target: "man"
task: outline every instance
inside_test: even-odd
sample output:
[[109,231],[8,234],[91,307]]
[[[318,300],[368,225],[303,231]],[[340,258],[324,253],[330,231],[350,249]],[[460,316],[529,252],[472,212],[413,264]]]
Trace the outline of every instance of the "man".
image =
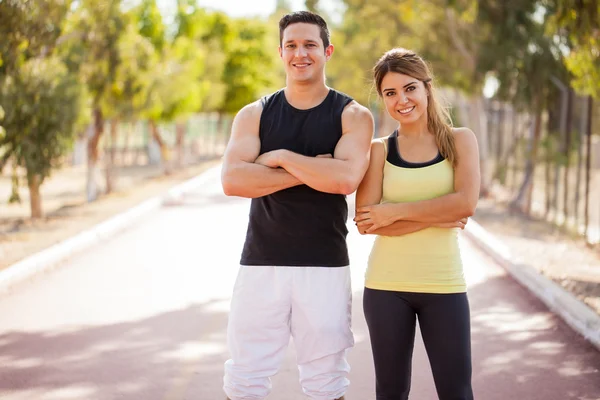
[[286,71],[286,88],[244,107],[235,118],[230,141],[224,157],[222,184],[226,195],[252,198],[248,228],[232,300],[228,329],[228,341],[231,357],[225,364],[224,390],[230,400],[264,399],[271,390],[270,378],[278,372],[291,335],[294,340],[302,389],[311,399],[324,400],[342,399],[349,385],[346,352],[354,343],[351,328],[351,287],[346,235],[347,204],[345,196],[356,190],[368,166],[370,142],[373,134],[373,118],[368,110],[345,95],[326,86],[324,69],[334,50],[325,21],[318,15],[308,12],[294,12],[280,19],[280,55]]

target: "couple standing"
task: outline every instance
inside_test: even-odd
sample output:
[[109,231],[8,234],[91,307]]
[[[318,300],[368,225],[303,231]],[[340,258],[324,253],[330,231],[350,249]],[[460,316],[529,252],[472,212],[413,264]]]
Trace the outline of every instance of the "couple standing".
[[286,87],[243,108],[236,116],[223,164],[222,183],[226,195],[252,198],[247,234],[233,295],[228,327],[228,342],[231,358],[225,365],[224,390],[230,400],[263,399],[271,392],[270,379],[280,368],[291,334],[295,343],[301,386],[307,397],[317,400],[343,399],[349,385],[346,353],[354,344],[351,328],[351,290],[346,223],[348,212],[345,196],[356,192],[356,226],[361,234],[377,234],[367,268],[363,305],[370,336],[375,368],[377,400],[408,400],[413,344],[417,317],[432,369],[439,399],[472,400],[469,309],[457,235],[475,209],[479,193],[478,149],[474,134],[467,128],[452,128],[448,114],[438,103],[429,69],[419,55],[404,49],[393,49],[384,54],[374,67],[374,83],[390,116],[398,122],[398,128],[386,138],[373,140],[373,118],[370,111],[348,96],[326,86],[324,69],[334,50],[325,21],[313,12],[294,12],[280,19],[280,54],[286,73]]

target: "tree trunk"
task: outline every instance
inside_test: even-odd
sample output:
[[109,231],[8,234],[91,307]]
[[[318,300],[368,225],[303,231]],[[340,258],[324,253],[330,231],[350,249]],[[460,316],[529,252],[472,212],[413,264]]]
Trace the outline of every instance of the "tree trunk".
[[114,119],[110,121],[110,143],[107,143],[107,155],[105,159],[105,166],[106,188],[106,194],[113,192],[114,188],[114,167],[117,133],[118,123],[118,119]]
[[8,203],[10,204],[17,203],[21,204],[21,200],[19,192],[19,179],[17,171],[18,171],[17,164],[16,166],[13,162],[12,166],[11,187],[11,194],[9,200],[8,198]]
[[580,213],[581,191],[581,183],[583,164],[583,150],[584,142],[586,137],[585,134],[587,130],[587,108],[589,104],[586,98],[583,99],[583,111],[582,115],[580,119],[581,123],[578,133],[577,160],[576,185],[575,198],[575,222],[577,227],[581,226],[580,225]]
[[130,151],[131,153],[130,145],[133,128],[133,123],[131,122],[127,124],[127,128],[125,131],[124,144],[124,148],[121,157],[120,163],[124,166],[131,164],[130,159],[131,161]]
[[30,201],[31,219],[38,219],[43,217],[42,205],[40,191],[41,180],[39,175],[28,176],[28,184],[30,197]]
[[[545,148],[545,203],[544,218],[548,219],[550,211],[552,207],[552,162],[554,157],[553,154],[551,131],[551,118],[549,117],[546,122],[546,136],[547,144]],[[549,110],[547,114],[550,114]]]
[[151,132],[152,137],[156,142],[160,146],[161,158],[163,164],[164,172],[167,175],[171,173],[171,169],[169,159],[169,150],[166,144],[160,134],[156,121],[150,121],[149,124]]
[[87,185],[86,191],[88,203],[94,201],[98,198],[98,185],[96,180],[97,172],[97,164],[99,156],[98,148],[98,144],[104,129],[104,122],[102,112],[99,107],[96,107],[93,112],[94,120],[94,129],[91,137],[88,137],[88,162]]
[[587,121],[586,128],[586,164],[585,177],[586,181],[585,188],[584,224],[586,241],[588,239],[590,218],[589,208],[591,176],[591,165],[592,129],[593,100],[591,96],[588,96],[587,114],[586,117]]
[[516,198],[511,201],[510,207],[523,212],[529,215],[531,211],[531,206],[534,183],[535,169],[541,133],[541,127],[542,113],[541,108],[536,113],[534,123],[532,127],[533,131],[530,142],[529,155],[527,159],[524,178],[517,195]]
[[568,88],[566,117],[564,137],[565,138],[564,147],[565,162],[564,171],[563,194],[563,206],[564,224],[566,224],[569,216],[569,195],[571,191],[569,189],[570,155],[571,139],[572,117],[573,90]]
[[184,122],[180,122],[176,124],[176,140],[177,162],[177,167],[180,168],[184,165],[184,140],[187,128],[187,124]]
[[517,110],[513,106],[512,125],[511,124],[513,135],[512,134],[513,145],[515,150],[511,152],[507,155],[507,159],[512,159],[512,164],[510,176],[511,176],[510,182],[509,186],[512,194],[516,189],[517,183],[517,177],[516,179],[518,168],[518,146],[521,135],[521,127],[519,123],[519,118]]

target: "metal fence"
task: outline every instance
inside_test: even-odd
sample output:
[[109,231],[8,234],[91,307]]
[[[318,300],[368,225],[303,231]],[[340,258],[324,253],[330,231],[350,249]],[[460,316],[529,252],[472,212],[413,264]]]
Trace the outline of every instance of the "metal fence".
[[488,100],[486,107],[488,126],[488,151],[494,183],[505,189],[515,204],[521,199],[521,210],[531,215],[545,219],[572,232],[584,235],[590,244],[598,244],[600,239],[600,108],[588,97],[576,96],[570,89],[565,89],[561,98],[548,106],[541,116],[539,133],[536,138],[536,117],[522,112],[509,104]]
[[[160,137],[167,147],[167,152],[161,152],[159,145],[152,135],[150,124],[146,121],[120,123],[113,129],[110,121],[106,122],[105,131],[99,143],[102,150],[101,158],[105,158],[108,154],[112,154],[112,163],[116,166],[137,166],[174,163],[185,165],[196,163],[204,159],[222,156],[228,141],[232,120],[232,116],[215,113],[193,115],[187,121],[178,123],[163,123],[157,125]],[[76,142],[71,162],[75,165],[86,163],[87,158],[87,141],[84,137]],[[181,130],[181,145],[178,144],[178,130]],[[92,132],[87,132],[88,137]]]

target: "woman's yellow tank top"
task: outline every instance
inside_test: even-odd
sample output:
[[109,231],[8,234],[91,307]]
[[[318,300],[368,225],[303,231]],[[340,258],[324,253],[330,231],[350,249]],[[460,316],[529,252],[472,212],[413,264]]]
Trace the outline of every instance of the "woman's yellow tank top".
[[[452,229],[432,227],[401,236],[377,236],[370,254],[366,275],[365,286],[372,289],[427,293],[456,293],[465,292],[466,288],[458,240],[458,228]],[[383,172],[383,184],[382,203],[411,202],[435,198],[454,192],[454,171],[452,165],[440,155],[433,161],[421,164],[409,163],[401,159],[396,143],[397,131],[384,144],[388,144],[388,152]]]

